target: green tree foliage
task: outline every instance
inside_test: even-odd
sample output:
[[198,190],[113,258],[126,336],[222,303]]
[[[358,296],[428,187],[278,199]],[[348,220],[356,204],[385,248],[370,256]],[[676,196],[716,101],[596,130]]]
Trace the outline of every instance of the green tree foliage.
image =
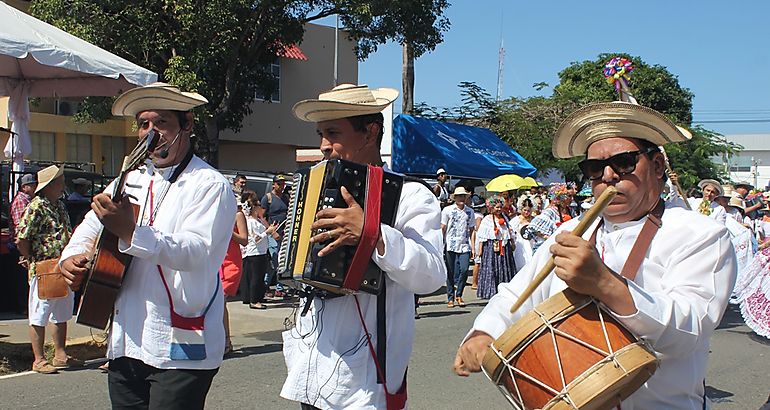
[[[679,175],[680,182],[685,189],[692,187],[702,178],[721,178],[721,169],[711,162],[712,157],[734,153],[738,146],[727,142],[723,136],[699,126],[691,128],[693,94],[687,89],[680,86],[677,77],[662,66],[646,64],[640,57],[621,54],[601,54],[594,60],[573,63],[559,73],[559,84],[553,87],[553,95],[519,98],[515,97],[496,103],[485,90],[473,83],[463,83],[459,85],[463,103],[459,106],[439,111],[424,104],[418,104],[416,110],[422,115],[438,119],[455,121],[490,128],[540,170],[556,169],[563,173],[567,180],[584,182],[576,163],[583,158],[557,159],[552,155],[552,140],[560,123],[574,110],[592,102],[618,100],[613,86],[607,83],[602,73],[605,63],[615,56],[626,57],[632,61],[635,68],[631,76],[631,90],[640,104],[653,108],[663,113],[676,123],[689,129],[693,135],[692,140],[684,143],[666,145],[666,149],[674,171]],[[533,87],[539,90],[550,86],[545,83],[536,83]]]
[[[363,60],[382,43],[391,40],[412,42],[417,57],[432,49],[443,40],[442,33],[448,29],[449,21],[442,15],[448,4],[445,0],[204,0],[33,0],[29,8],[33,15],[133,62],[159,73],[161,80],[204,95],[210,102],[196,113],[200,120],[196,128],[198,153],[217,166],[219,132],[223,129],[239,130],[244,117],[251,113],[255,95],[270,95],[277,87],[276,79],[265,67],[281,54],[284,47],[302,42],[305,24],[337,13],[354,41],[358,57]],[[80,117],[85,120],[105,119],[104,110],[93,109]],[[96,104],[85,104],[91,108]]]

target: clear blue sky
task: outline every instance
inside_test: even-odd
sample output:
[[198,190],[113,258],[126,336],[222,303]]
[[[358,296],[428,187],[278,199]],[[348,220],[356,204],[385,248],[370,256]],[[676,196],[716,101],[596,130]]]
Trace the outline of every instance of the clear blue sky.
[[[505,49],[503,97],[537,95],[531,84],[543,81],[553,85],[557,83],[557,73],[572,62],[595,59],[602,52],[626,52],[640,57],[650,64],[661,64],[679,78],[680,84],[694,92],[694,120],[724,120],[763,119],[767,122],[703,124],[708,128],[723,133],[770,133],[770,97],[768,79],[770,72],[770,23],[770,2],[762,1],[729,2],[725,1],[661,0],[627,2],[488,0],[449,0],[453,3],[446,12],[451,22],[451,28],[435,51],[416,60],[415,101],[441,107],[458,105],[460,99],[457,85],[462,81],[476,82],[494,96],[497,88],[498,51],[502,34]],[[359,65],[359,82],[375,87],[387,86],[401,89],[401,50],[398,44],[387,44]],[[394,109],[400,113],[400,101]],[[550,88],[542,92],[550,95]]]

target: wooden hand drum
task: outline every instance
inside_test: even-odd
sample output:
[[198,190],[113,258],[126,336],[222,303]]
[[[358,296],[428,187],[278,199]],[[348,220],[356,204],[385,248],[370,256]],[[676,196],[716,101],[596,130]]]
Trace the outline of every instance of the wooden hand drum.
[[568,289],[551,297],[526,314],[496,340],[484,357],[482,368],[489,379],[496,384],[516,409],[570,410],[607,409],[617,405],[644,384],[658,367],[658,361],[651,349],[614,319],[609,312],[592,298]]

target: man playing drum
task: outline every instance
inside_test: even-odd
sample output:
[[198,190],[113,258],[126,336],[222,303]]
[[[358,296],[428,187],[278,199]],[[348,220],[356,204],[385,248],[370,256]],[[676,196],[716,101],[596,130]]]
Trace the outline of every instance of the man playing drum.
[[[659,204],[665,179],[664,157],[657,146],[690,139],[689,133],[673,124],[664,115],[645,107],[623,102],[592,104],[577,110],[562,123],[552,144],[555,157],[564,158],[586,155],[579,168],[591,180],[593,193],[597,197],[610,186],[619,192],[597,221],[590,225],[582,237],[570,233],[579,222],[577,218],[565,223],[535,254],[531,263],[524,267],[510,282],[499,286],[499,292],[479,315],[458,351],[454,365],[455,372],[462,377],[480,371],[482,360],[492,343],[523,315],[551,296],[567,288],[592,297],[605,305],[615,319],[637,336],[648,343],[660,360],[660,368],[642,387],[621,403],[621,409],[704,409],[704,385],[709,349],[709,339],[722,316],[736,277],[736,262],[729,235],[725,228],[710,218],[688,211],[677,203]],[[510,307],[549,258],[554,255],[555,269],[514,314],[510,313]],[[635,254],[641,259],[639,268],[632,271],[629,279],[620,275],[627,260]],[[659,225],[651,222],[653,235],[649,240],[638,240],[645,222],[658,220],[649,214],[661,215]],[[636,242],[647,243],[632,250]]]

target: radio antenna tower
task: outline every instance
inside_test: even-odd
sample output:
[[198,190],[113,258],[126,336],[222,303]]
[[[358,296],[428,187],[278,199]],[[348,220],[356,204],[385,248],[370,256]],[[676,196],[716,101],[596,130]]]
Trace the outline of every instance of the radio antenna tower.
[[503,75],[505,54],[505,50],[503,45],[502,24],[502,16],[501,19],[501,25],[500,46],[498,56],[498,62],[497,85],[496,96],[495,101],[499,102],[501,97],[503,93]]

